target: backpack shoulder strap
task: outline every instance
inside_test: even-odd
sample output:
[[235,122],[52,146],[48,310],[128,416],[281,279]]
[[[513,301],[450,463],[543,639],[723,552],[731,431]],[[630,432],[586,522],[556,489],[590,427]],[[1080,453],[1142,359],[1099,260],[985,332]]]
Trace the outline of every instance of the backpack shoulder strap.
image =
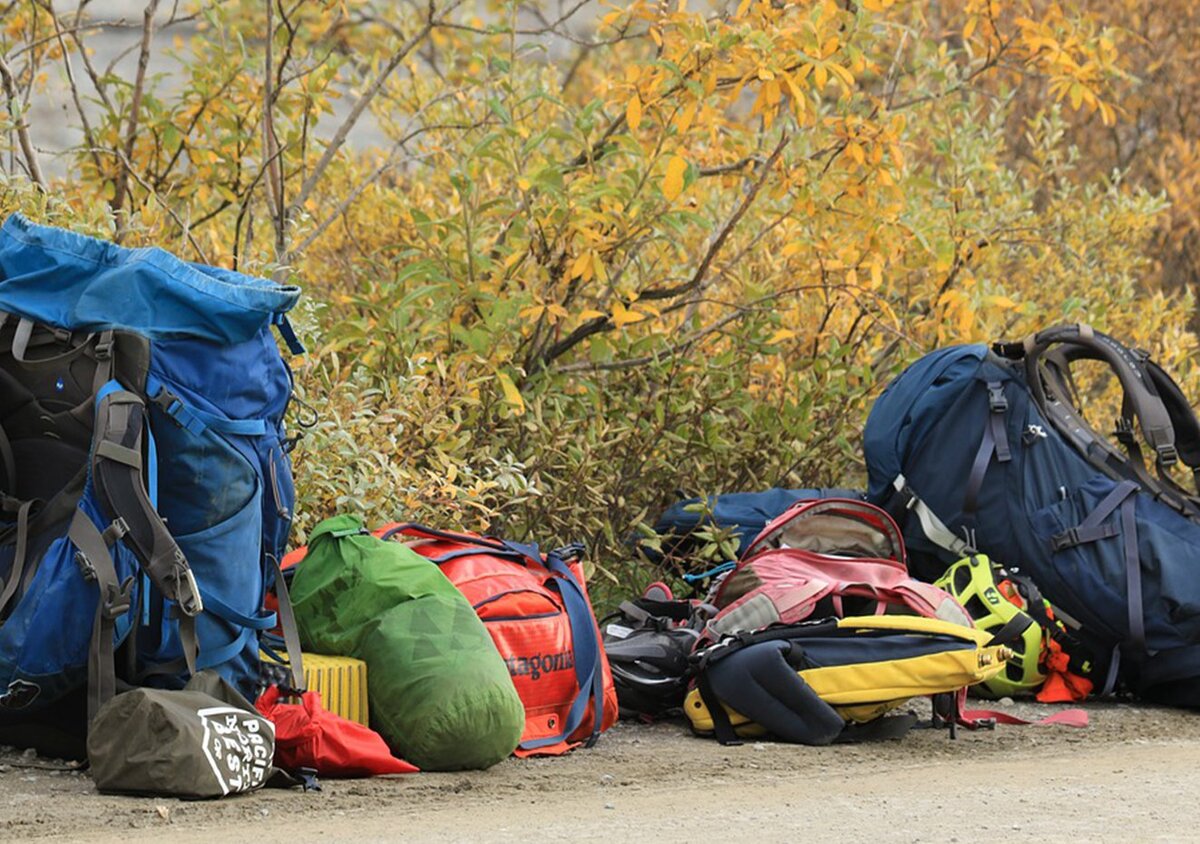
[[[1200,466],[1200,427],[1178,388],[1165,372],[1153,374],[1145,354],[1129,349],[1115,339],[1084,324],[1056,326],[1028,337],[1022,344],[997,344],[996,351],[1007,358],[1023,360],[1027,384],[1034,400],[1047,421],[1092,464],[1115,480],[1133,480],[1159,499],[1192,518],[1200,518],[1200,499],[1179,487],[1166,470],[1180,459],[1178,437],[1186,443],[1189,457]],[[1072,363],[1081,360],[1096,360],[1109,366],[1119,379],[1123,393],[1122,419],[1118,420],[1117,438],[1125,448],[1124,454],[1105,437],[1094,430],[1078,409],[1077,391],[1069,370]],[[1148,469],[1134,437],[1133,423],[1135,419],[1155,457],[1156,475]],[[1163,386],[1171,396],[1165,400]]]

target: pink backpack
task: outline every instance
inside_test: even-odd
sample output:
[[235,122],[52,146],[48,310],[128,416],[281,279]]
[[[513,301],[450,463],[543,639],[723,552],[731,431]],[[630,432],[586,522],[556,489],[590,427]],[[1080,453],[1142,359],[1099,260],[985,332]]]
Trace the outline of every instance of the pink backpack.
[[738,632],[758,630],[773,624],[788,624],[814,618],[893,613],[914,614],[972,626],[972,620],[958,602],[940,588],[909,578],[902,535],[889,514],[874,505],[849,499],[799,501],[763,529],[715,591],[711,602],[719,612],[707,623],[706,638],[712,640]]

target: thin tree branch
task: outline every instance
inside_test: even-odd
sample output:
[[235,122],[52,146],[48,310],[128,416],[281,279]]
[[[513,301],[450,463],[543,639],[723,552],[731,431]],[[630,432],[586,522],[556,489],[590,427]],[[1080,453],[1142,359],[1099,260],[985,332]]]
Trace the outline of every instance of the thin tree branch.
[[28,124],[25,119],[25,115],[18,98],[14,76],[7,62],[0,55],[0,81],[2,81],[8,104],[10,114],[14,122],[15,129],[30,179],[45,192],[46,184],[39,163],[37,155],[28,132]]
[[[422,27],[400,46],[376,76],[372,82],[357,100],[349,113],[338,128],[315,166],[303,183],[291,206],[292,210],[298,211],[302,209],[349,134],[371,102],[383,87],[390,75],[412,51],[427,37],[436,24],[434,0],[429,0],[428,15]],[[463,0],[452,0],[451,4],[443,11],[443,15],[460,5]]]
[[[128,125],[121,158],[123,162],[128,162],[132,159],[136,142],[141,106],[144,94],[146,73],[154,30],[154,17],[160,0],[149,0],[143,14],[143,28],[137,69],[129,111]],[[128,177],[131,173],[131,167],[127,167],[118,172],[111,208],[117,217],[117,239],[120,239],[124,226],[118,213],[124,204],[128,188]]]

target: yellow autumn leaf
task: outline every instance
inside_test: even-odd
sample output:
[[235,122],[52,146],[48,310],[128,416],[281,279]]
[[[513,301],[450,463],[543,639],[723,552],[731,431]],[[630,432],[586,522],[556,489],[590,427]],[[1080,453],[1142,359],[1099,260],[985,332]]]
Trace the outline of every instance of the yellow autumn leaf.
[[767,345],[774,345],[786,340],[791,339],[797,336],[795,331],[788,329],[778,329],[767,341]]
[[684,175],[687,169],[687,161],[680,156],[676,155],[668,162],[665,175],[662,184],[662,190],[665,197],[672,201],[678,197],[684,188]]
[[570,271],[570,277],[575,278],[582,277],[585,281],[590,280],[592,273],[592,256],[590,251],[585,250],[578,255],[572,265]]
[[992,295],[987,297],[987,302],[993,306],[1005,310],[1012,310],[1017,308],[1018,304],[1009,297],[1001,295]]
[[505,401],[511,406],[514,414],[519,415],[524,414],[526,408],[522,395],[512,380],[506,373],[500,372],[497,377],[502,389]]
[[622,302],[614,302],[611,318],[613,322],[617,327],[621,327],[627,324],[635,323],[645,319],[646,314],[630,309],[627,309]]
[[609,316],[606,313],[595,309],[585,309],[578,314],[579,318],[585,321],[597,318]]
[[640,125],[642,118],[642,105],[639,95],[635,93],[627,105],[626,112],[626,121],[631,131],[636,131]]

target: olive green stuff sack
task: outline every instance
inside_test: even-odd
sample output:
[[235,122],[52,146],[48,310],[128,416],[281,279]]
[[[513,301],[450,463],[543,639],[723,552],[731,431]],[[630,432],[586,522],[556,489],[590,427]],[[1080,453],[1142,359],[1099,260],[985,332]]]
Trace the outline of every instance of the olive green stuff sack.
[[396,541],[383,541],[365,532],[358,519],[344,514],[319,523],[311,537],[307,555],[297,567],[290,591],[303,647],[318,653],[354,657],[366,661],[371,723],[398,755],[425,770],[483,769],[505,758],[519,745],[526,715],[506,666],[473,608],[437,566]]

